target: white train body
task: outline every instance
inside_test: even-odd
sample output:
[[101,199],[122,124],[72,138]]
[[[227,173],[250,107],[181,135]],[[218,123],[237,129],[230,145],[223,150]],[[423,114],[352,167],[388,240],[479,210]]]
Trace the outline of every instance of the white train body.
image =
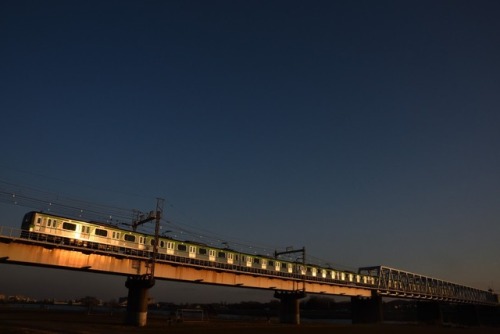
[[[181,260],[187,262],[191,260],[197,260],[201,263],[216,265],[227,265],[229,269],[248,271],[254,270],[266,275],[290,276],[322,281],[369,286],[375,286],[375,277],[335,270],[312,265],[306,265],[260,255],[247,254],[229,249],[219,248],[193,242],[177,240],[160,236],[157,251],[159,260]],[[23,237],[44,241],[119,253],[140,256],[152,256],[155,237],[151,235],[122,229],[112,225],[72,219],[39,212],[32,211],[25,215],[22,223]]]

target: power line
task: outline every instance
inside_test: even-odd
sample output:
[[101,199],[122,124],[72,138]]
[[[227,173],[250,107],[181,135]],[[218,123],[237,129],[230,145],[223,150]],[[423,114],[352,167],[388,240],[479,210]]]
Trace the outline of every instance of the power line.
[[4,181],[0,181],[0,201],[6,203],[20,206],[45,212],[50,212],[61,215],[67,215],[71,217],[93,220],[110,223],[123,223],[131,221],[133,210],[79,200],[37,189],[13,184]]
[[[137,210],[129,209],[72,198],[32,187],[18,185],[0,180],[0,202],[25,207],[39,211],[48,212],[58,215],[72,217],[76,219],[82,219],[131,227],[132,221],[137,217]],[[208,230],[184,223],[178,223],[162,218],[160,225],[160,234],[164,237],[170,237],[177,240],[195,242],[218,248],[225,248],[244,253],[271,257],[277,248],[273,246],[260,244],[250,241],[219,234]],[[312,256],[308,256],[308,263],[313,264],[321,264],[327,266],[333,266],[337,268],[349,268],[348,266],[337,264]],[[153,227],[148,224],[139,227],[140,233],[154,234]],[[296,261],[291,257],[286,260]],[[174,208],[173,204],[168,207]],[[283,246],[278,248],[286,248]]]

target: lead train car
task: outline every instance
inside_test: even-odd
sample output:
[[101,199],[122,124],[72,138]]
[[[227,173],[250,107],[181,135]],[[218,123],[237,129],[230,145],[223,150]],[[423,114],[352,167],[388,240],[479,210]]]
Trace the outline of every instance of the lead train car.
[[[121,229],[113,225],[77,220],[45,213],[32,211],[25,214],[22,224],[22,237],[53,243],[58,243],[101,250],[149,257],[154,245],[154,236],[138,232]],[[268,274],[301,278],[305,275],[308,279],[369,286],[375,283],[374,277],[349,273],[311,265],[305,267],[301,264],[284,261],[264,256],[254,255],[237,252],[230,249],[216,248],[203,244],[162,237],[159,240],[158,255],[159,259],[180,260],[184,262],[192,260],[198,260],[202,263],[226,266],[237,266],[241,270],[257,271],[263,274]]]

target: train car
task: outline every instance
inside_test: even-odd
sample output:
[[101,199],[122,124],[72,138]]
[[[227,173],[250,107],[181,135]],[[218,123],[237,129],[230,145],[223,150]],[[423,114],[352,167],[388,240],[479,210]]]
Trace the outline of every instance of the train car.
[[[302,278],[345,284],[375,285],[375,277],[340,271],[309,264],[305,265],[278,259],[262,255],[256,255],[239,252],[228,248],[219,248],[191,241],[182,241],[163,236],[159,238],[157,251],[159,259],[183,259],[187,261],[196,260],[209,265],[215,265],[237,270],[252,271],[274,275]],[[116,226],[97,222],[78,220],[46,213],[32,211],[25,215],[22,222],[22,237],[53,243],[58,243],[109,251],[150,257],[155,244],[155,236],[123,229]]]
[[55,243],[60,243],[85,247],[116,251],[121,250],[128,253],[128,251],[152,250],[152,246],[148,242],[148,235],[121,229],[115,226],[101,223],[78,220],[46,213],[31,211],[24,216],[22,224],[23,236],[33,239]]

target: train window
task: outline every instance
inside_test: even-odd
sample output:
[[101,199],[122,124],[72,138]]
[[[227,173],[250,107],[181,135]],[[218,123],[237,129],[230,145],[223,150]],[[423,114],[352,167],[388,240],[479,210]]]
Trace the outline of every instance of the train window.
[[224,252],[218,252],[218,257],[221,258],[226,258],[226,253]]
[[95,231],[95,235],[101,236],[103,237],[107,237],[108,233],[108,231],[106,230],[96,228]]
[[160,240],[160,246],[161,248],[165,248],[165,242],[162,240]]
[[260,263],[260,259],[258,258],[254,258],[253,261],[254,264],[259,264]]
[[76,231],[76,229],[77,225],[72,223],[64,222],[63,223],[62,228],[65,230]]
[[126,234],[124,236],[124,240],[130,242],[135,242],[135,237],[134,235]]
[[202,255],[206,255],[207,254],[207,250],[203,248],[199,248],[199,254]]
[[268,264],[270,266],[274,266],[274,261],[269,261]]
[[90,232],[90,226],[82,226],[82,233],[84,233],[89,234]]
[[181,251],[185,251],[187,250],[187,246],[185,245],[179,244],[177,247],[178,250]]
[[150,245],[153,246],[155,245],[155,239],[151,239],[150,241]]
[[42,221],[41,217],[38,217],[37,221],[36,222],[37,225],[40,225],[41,223],[41,219]]
[[117,239],[121,238],[120,237],[120,233],[119,232],[113,231],[112,234],[112,238]]

